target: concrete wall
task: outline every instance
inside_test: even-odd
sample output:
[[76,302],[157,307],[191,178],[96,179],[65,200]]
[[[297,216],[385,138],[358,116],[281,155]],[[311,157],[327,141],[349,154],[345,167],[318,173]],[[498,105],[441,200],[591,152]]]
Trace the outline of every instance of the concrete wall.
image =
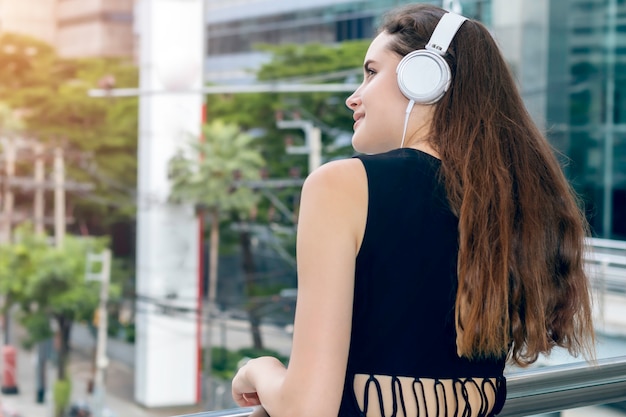
[[34,37],[53,45],[61,56],[70,57],[88,57],[92,56],[115,57],[135,57],[135,36],[133,30],[135,0],[0,0],[0,32],[16,32]]
[[57,47],[61,56],[74,57],[92,56],[115,57],[129,57],[135,55],[135,42],[133,30],[135,0],[65,0],[59,3],[57,17],[58,27]]

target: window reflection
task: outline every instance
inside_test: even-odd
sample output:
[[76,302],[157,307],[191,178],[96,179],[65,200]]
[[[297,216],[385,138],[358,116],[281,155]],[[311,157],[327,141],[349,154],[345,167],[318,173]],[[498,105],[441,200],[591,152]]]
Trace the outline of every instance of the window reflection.
[[548,126],[558,126],[549,133],[549,140],[566,155],[565,170],[576,191],[581,195],[594,236],[615,239],[626,239],[626,144],[626,37],[624,33],[626,22],[626,2],[611,0],[582,1],[570,0],[561,2],[552,2],[549,24],[559,28],[561,33],[550,29],[549,51],[554,51],[549,60],[548,76],[547,115]]

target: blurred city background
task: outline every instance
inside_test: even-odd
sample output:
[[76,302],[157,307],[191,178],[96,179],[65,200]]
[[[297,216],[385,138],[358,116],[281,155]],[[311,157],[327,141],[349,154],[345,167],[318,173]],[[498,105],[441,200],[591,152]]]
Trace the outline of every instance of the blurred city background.
[[[383,13],[406,0],[0,0],[0,297],[2,333],[0,416],[166,416],[231,407],[229,381],[241,360],[268,353],[288,362],[296,294],[295,241],[300,188],[307,173],[328,160],[351,157],[352,116],[343,101],[361,82],[363,57]],[[491,29],[517,80],[527,108],[554,147],[570,182],[581,197],[593,236],[587,260],[594,287],[599,357],[626,356],[626,0],[446,0],[428,2],[482,21]],[[626,403],[561,413],[565,416],[626,416]],[[535,366],[577,361],[558,351]]]

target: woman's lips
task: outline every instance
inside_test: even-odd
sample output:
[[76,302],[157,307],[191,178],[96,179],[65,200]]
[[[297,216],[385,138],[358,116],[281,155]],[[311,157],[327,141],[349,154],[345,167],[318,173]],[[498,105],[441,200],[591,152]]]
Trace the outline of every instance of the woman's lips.
[[353,129],[356,129],[357,125],[363,120],[364,116],[364,114],[360,113],[356,114],[354,114],[353,118],[355,121],[353,125]]

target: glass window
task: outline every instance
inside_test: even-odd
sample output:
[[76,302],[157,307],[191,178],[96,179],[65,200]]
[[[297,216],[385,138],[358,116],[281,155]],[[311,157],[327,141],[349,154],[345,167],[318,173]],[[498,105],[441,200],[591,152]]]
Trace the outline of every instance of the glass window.
[[374,31],[373,16],[368,16],[366,17],[362,17],[345,20],[340,20],[336,22],[336,33],[335,40],[337,41],[354,40],[370,38],[374,35]]
[[[558,143],[571,162],[564,166],[568,176],[585,201],[587,215],[595,236],[605,238],[626,239],[626,195],[624,178],[626,151],[623,137],[626,125],[626,37],[618,34],[624,30],[623,21],[608,15],[609,2],[614,0],[582,1],[561,2],[558,11],[553,3],[550,19],[551,26],[562,28],[559,32],[551,30],[548,75],[547,117],[548,125],[561,126],[560,130],[551,133],[549,139],[554,143]],[[626,13],[624,1],[617,4],[618,16]]]
[[[612,204],[612,224],[611,237],[614,239],[626,240],[626,133],[622,131],[618,133],[614,132],[613,137],[613,153]],[[620,126],[624,126],[623,120]]]
[[[617,64],[615,68],[615,74],[614,117],[614,123],[622,125],[626,124],[626,59],[625,61]],[[625,49],[617,54],[620,56],[626,57],[626,47]]]

